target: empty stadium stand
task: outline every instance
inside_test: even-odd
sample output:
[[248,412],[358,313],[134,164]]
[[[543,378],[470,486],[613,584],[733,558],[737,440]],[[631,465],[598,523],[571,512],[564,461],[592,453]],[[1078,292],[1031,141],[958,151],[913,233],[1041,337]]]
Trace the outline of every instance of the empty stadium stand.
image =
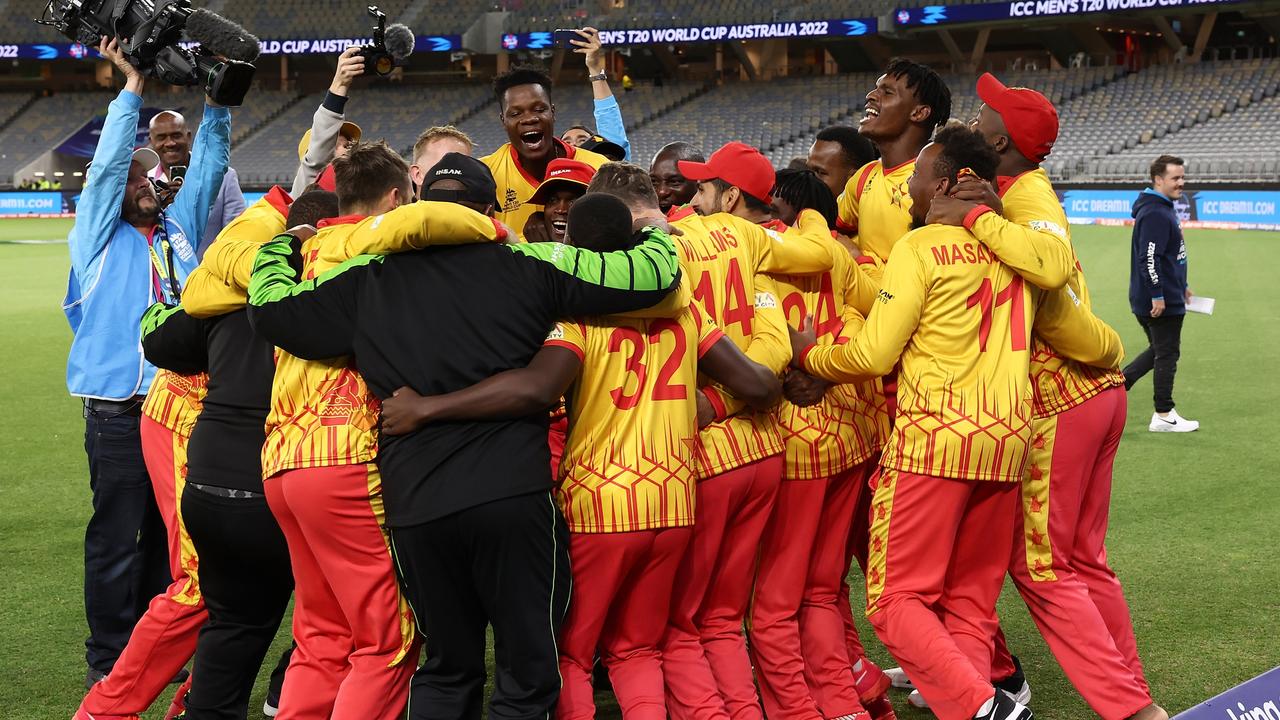
[[[1183,156],[1196,182],[1275,182],[1280,179],[1280,58],[1156,66],[1134,73],[1111,67],[996,72],[1008,84],[1039,88],[1059,106],[1061,135],[1045,167],[1056,181],[1095,183],[1143,182],[1150,159],[1163,152]],[[779,167],[806,153],[818,130],[830,124],[856,124],[877,73],[848,74],[717,85],[687,81],[637,85],[632,92],[617,91],[636,162],[645,164],[662,145],[676,139],[691,141],[710,151],[732,138],[756,145]],[[419,131],[433,124],[455,123],[475,139],[478,155],[490,152],[506,140],[488,82],[437,86],[387,84],[358,90],[348,108],[348,116],[363,126],[367,139],[384,138],[406,156]],[[296,144],[323,94],[254,90],[245,106],[234,111],[232,160],[246,186],[255,187],[289,181],[297,163]],[[105,92],[81,92],[42,97],[18,92],[0,96],[0,184],[9,186],[17,169],[58,143],[94,115],[104,112],[112,94]],[[572,81],[553,90],[560,130],[575,124],[594,125],[591,94],[586,84]],[[148,107],[182,109],[195,129],[202,101],[199,89],[148,92]],[[978,112],[974,74],[946,74],[953,91],[953,116],[967,121]],[[406,0],[409,12],[417,0]]]

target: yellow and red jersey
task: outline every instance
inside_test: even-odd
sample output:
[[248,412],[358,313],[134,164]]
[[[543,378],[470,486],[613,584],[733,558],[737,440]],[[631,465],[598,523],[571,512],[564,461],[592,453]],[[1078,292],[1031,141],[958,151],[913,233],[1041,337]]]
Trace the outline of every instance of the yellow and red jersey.
[[863,166],[852,176],[838,199],[838,229],[846,234],[856,234],[858,245],[862,252],[884,263],[888,259],[893,246],[912,229],[911,200],[906,183],[914,171],[915,160],[913,159],[892,168],[884,168],[880,159]]
[[570,531],[586,533],[625,532],[691,525],[694,521],[696,421],[697,361],[724,334],[693,304],[675,319],[592,318],[584,321],[559,323],[545,344],[573,350],[584,363],[569,396],[569,429],[556,493]]
[[[194,317],[211,317],[244,307],[253,256],[258,246],[283,231],[291,197],[278,187],[273,187],[265,196],[250,206],[222,230],[199,265],[187,278],[182,291],[183,309]],[[183,437],[189,437],[202,407],[208,381],[207,374],[181,375],[161,368],[148,392],[142,410],[146,416]]]
[[1113,365],[1123,351],[1115,332],[1071,302],[1040,304],[1030,287],[964,228],[932,225],[910,232],[891,252],[878,302],[858,336],[844,346],[813,346],[807,350],[802,364],[814,374],[841,382],[883,375],[901,358],[898,380],[898,414],[882,460],[883,467],[920,474],[967,480],[1021,482],[1027,456],[1031,416],[1030,343],[1033,326],[1071,355]]
[[[1004,257],[1009,253],[1030,254],[1035,243],[1025,235],[1036,233],[1056,238],[1065,250],[1068,276],[1066,287],[1049,292],[1045,303],[1076,303],[1087,309],[1091,308],[1090,296],[1082,269],[1071,245],[1069,226],[1062,207],[1045,172],[1039,168],[1014,177],[1000,178],[998,185],[1003,204],[1003,217],[992,213],[983,214],[970,224],[973,234]],[[1037,333],[1033,338],[1030,369],[1034,394],[1033,411],[1036,417],[1052,416],[1076,406],[1109,388],[1123,385],[1123,374],[1117,370],[1094,367],[1068,359],[1059,353]],[[1011,258],[1019,272],[1027,276],[1023,267],[1044,267],[1062,263],[1055,257],[1021,259],[1016,255]],[[1051,240],[1048,244],[1050,252],[1041,254],[1048,256],[1055,247]]]
[[[889,428],[889,419],[883,403],[883,390],[877,378],[860,383],[833,385],[819,404],[808,407],[798,407],[783,399],[774,411],[785,445],[784,479],[805,480],[831,477],[867,460],[880,451]],[[831,270],[820,274],[774,276],[787,324],[801,330],[806,317],[813,317],[818,343],[825,345],[848,342],[863,325],[863,317],[855,305],[872,302],[875,292],[868,292],[871,283],[844,249],[831,240],[834,262]],[[786,236],[793,231],[779,220],[763,225]]]
[[[521,164],[515,148],[509,143],[505,143],[490,155],[480,158],[490,169],[496,182],[498,205],[496,219],[522,234],[526,223],[532,214],[542,210],[542,206],[528,202],[543,179],[529,174]],[[607,157],[591,151],[569,145],[556,138],[554,142],[561,146],[564,158],[577,160],[597,168],[610,161]]]
[[189,438],[202,408],[202,403],[207,391],[208,376],[205,372],[194,375],[183,375],[159,368],[145,398],[142,409],[144,415],[184,438]]
[[[277,363],[262,455],[263,478],[292,469],[373,462],[377,451],[380,402],[374,397],[349,356],[322,361],[306,361],[277,349]],[[416,202],[374,217],[346,216],[323,221],[317,233],[302,244],[303,279],[312,279],[355,256],[368,253],[380,254],[438,244],[489,241],[499,238],[499,229],[491,219],[457,204],[438,202]]]
[[210,245],[199,265],[188,277],[183,287],[182,304],[187,314],[199,318],[209,318],[244,308],[254,259],[260,246],[284,231],[289,208],[292,200],[286,192],[274,185],[267,194],[254,203],[222,229],[214,243]]
[[[687,284],[702,309],[748,357],[780,374],[790,360],[790,342],[776,289],[768,273],[814,273],[830,269],[833,259],[826,221],[814,211],[802,211],[793,232],[789,238],[728,213],[686,217],[673,224],[684,234],[675,238]],[[699,432],[698,461],[700,477],[711,477],[782,452],[784,447],[776,420],[771,413],[740,412],[743,405],[715,386],[704,389],[720,418]]]

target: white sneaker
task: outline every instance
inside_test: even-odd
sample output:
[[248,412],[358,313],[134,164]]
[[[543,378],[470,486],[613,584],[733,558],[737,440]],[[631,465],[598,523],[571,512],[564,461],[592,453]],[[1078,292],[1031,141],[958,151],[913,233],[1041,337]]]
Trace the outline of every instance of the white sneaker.
[[1149,425],[1150,432],[1192,432],[1198,430],[1200,423],[1196,421],[1183,418],[1174,410],[1170,410],[1164,418],[1154,412]]
[[893,667],[883,671],[886,676],[889,677],[892,687],[900,689],[905,689],[914,690],[915,686],[901,667]]
[[926,709],[930,708],[928,702],[918,690],[912,690],[908,697],[909,704],[917,708]]
[[265,701],[263,708],[263,715],[269,718],[275,718],[278,714],[278,707],[271,704],[271,701]]

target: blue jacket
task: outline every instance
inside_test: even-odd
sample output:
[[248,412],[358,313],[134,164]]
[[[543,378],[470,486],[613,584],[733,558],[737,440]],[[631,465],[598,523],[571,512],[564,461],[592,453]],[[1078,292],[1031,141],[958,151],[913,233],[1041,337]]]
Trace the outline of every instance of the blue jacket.
[[140,321],[145,310],[155,301],[178,302],[169,283],[169,256],[177,285],[196,267],[196,252],[229,161],[230,111],[226,108],[207,107],[195,141],[186,183],[162,217],[161,225],[148,238],[120,218],[142,97],[124,90],[110,105],[87,180],[77,207],[76,220],[68,239],[72,265],[63,309],[74,333],[67,365],[67,384],[70,395],[120,401],[146,392],[156,371],[142,356]]
[[1153,299],[1163,299],[1165,303],[1164,315],[1185,315],[1185,292],[1187,288],[1187,251],[1172,200],[1148,187],[1135,201],[1132,212],[1135,222],[1132,232],[1130,294],[1131,309],[1136,315],[1149,316]]
[[615,97],[611,96],[604,99],[595,99],[593,113],[596,124],[596,133],[604,138],[621,146],[624,151],[624,161],[631,161],[631,148],[617,101]]

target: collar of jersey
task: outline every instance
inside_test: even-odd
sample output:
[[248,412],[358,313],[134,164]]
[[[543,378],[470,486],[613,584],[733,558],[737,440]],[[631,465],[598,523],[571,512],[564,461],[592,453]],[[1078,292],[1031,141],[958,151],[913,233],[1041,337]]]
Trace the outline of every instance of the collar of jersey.
[[1025,176],[1041,168],[1037,167],[1014,176],[997,176],[997,192],[998,196],[1003,197],[1008,190],[1020,179]]
[[317,223],[317,229],[335,225],[352,224],[359,223],[367,217],[366,215],[353,214],[323,219]]
[[[508,142],[509,151],[513,163],[523,178],[532,185],[536,187],[542,182],[542,179],[536,178],[529,174],[522,165],[519,157],[514,145]],[[574,159],[577,148],[564,142],[558,138],[552,138],[555,143],[565,149],[566,154],[565,159]],[[553,154],[552,160],[558,157]]]

